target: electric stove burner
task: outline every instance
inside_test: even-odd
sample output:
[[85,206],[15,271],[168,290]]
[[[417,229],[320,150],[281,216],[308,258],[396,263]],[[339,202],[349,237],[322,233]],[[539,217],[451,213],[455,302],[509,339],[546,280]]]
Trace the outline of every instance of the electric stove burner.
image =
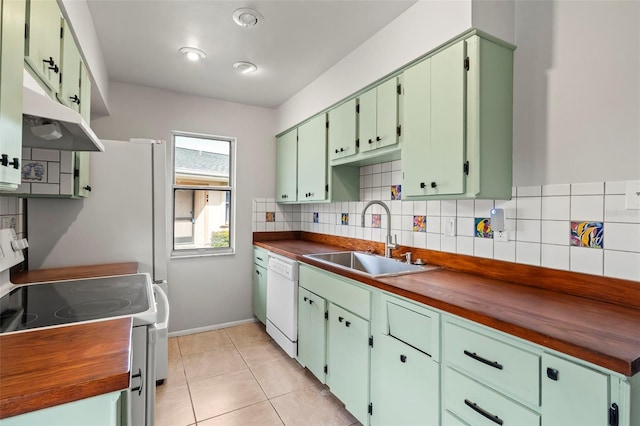
[[87,301],[67,306],[57,310],[54,314],[55,318],[81,320],[100,318],[108,314],[113,314],[113,313],[131,306],[131,301],[121,298],[119,299],[104,299]]

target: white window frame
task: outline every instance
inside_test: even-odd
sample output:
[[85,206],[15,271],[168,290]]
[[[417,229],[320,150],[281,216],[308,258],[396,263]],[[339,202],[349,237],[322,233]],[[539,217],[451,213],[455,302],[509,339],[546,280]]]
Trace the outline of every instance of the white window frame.
[[[236,227],[236,189],[235,185],[236,179],[236,138],[232,137],[196,133],[180,131],[173,131],[170,146],[170,177],[171,181],[168,208],[169,206],[171,220],[170,225],[171,231],[170,236],[171,258],[181,258],[228,255],[235,255]],[[177,189],[191,189],[211,191],[230,191],[229,223],[229,247],[221,248],[208,247],[206,248],[195,248],[175,249],[175,194]],[[216,140],[230,143],[229,160],[229,182],[227,187],[220,186],[216,187],[208,186],[176,185],[175,154],[175,140],[177,136]]]

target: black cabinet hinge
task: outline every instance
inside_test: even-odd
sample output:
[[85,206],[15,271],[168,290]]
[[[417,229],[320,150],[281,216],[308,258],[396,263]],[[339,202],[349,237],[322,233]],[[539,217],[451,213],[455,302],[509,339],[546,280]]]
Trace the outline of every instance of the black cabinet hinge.
[[60,38],[62,39],[64,36],[64,27],[61,26],[60,29]]
[[324,368],[324,373],[327,374],[328,374],[328,365],[325,365]]
[[356,139],[356,148],[360,147],[359,146],[359,139]]
[[326,123],[326,127],[328,130],[329,126],[329,121],[327,121]]
[[619,408],[617,404],[616,403],[612,403],[609,409],[609,421],[608,425],[611,426],[619,426]]
[[369,339],[369,346],[372,347],[373,347],[373,336],[370,336]]
[[401,84],[398,84],[397,87],[397,94],[400,95],[402,94],[402,89]]
[[397,136],[400,137],[401,135],[402,127],[403,126],[399,125],[397,127]]
[[74,177],[77,178],[80,176],[80,170],[78,169],[74,169]]
[[464,66],[465,70],[469,71],[470,67],[470,62],[469,57],[466,57],[464,60]]
[[28,39],[29,37],[29,24],[27,23],[25,23],[25,39]]
[[463,171],[465,175],[469,175],[469,161],[467,161],[463,163]]
[[325,311],[324,316],[325,320],[328,320],[329,318],[328,311]]
[[360,111],[360,106],[358,103],[356,106],[356,113],[359,113]]
[[59,83],[62,84],[62,73],[59,73]]
[[368,414],[371,415],[373,414],[373,407],[371,402],[368,406]]
[[329,190],[329,186],[327,183],[325,186],[325,192],[327,192],[328,194]]

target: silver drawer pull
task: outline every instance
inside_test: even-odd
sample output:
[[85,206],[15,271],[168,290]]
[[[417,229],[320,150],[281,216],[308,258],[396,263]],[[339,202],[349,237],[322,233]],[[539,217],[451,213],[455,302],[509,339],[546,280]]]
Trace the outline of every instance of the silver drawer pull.
[[474,352],[473,353],[469,351],[465,350],[464,349],[464,354],[469,357],[473,359],[483,363],[494,368],[501,370],[504,369],[502,365],[496,361],[491,361],[484,358],[478,355]]
[[482,408],[475,403],[467,399],[464,400],[464,401],[466,405],[473,409],[475,411],[483,416],[488,419],[499,425],[503,425],[503,420],[501,419],[496,415],[494,415],[487,411]]

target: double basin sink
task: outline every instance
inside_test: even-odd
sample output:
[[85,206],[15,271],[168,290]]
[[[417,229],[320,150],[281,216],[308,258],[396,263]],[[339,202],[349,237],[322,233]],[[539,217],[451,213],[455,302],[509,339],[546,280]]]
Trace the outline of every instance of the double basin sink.
[[358,251],[343,251],[337,252],[303,255],[305,257],[330,265],[374,278],[403,275],[407,274],[424,272],[440,268],[432,265],[419,265],[401,262],[393,259]]

